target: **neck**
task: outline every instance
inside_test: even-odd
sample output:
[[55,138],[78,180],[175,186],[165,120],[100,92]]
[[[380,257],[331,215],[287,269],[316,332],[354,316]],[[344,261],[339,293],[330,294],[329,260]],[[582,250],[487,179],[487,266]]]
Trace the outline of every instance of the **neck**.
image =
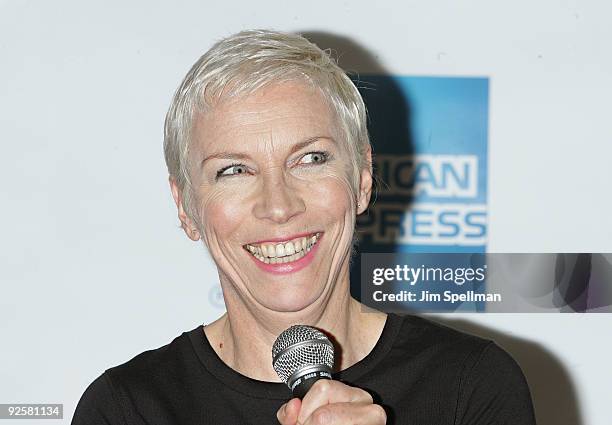
[[205,328],[206,335],[221,360],[233,369],[250,378],[265,381],[280,382],[272,367],[271,348],[278,335],[293,324],[304,324],[325,330],[332,338],[337,351],[336,370],[343,370],[364,358],[376,344],[384,326],[386,315],[369,309],[350,297],[348,272],[345,277],[333,287],[332,293],[325,302],[320,302],[298,312],[278,312],[249,306],[234,297],[224,288],[227,313]]

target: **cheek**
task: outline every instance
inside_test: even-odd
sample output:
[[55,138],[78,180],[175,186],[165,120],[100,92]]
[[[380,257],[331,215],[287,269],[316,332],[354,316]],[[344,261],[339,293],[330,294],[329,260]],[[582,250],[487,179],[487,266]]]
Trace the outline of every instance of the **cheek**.
[[229,240],[238,228],[239,229],[245,218],[245,210],[239,194],[219,190],[201,193],[198,214],[203,227],[208,247],[211,240],[216,240],[215,244],[222,243],[226,240]]
[[339,174],[334,174],[326,177],[313,184],[309,185],[309,203],[311,207],[321,211],[326,211],[336,220],[340,219],[340,216],[351,215],[353,208],[353,200],[354,196],[351,184],[346,176]]

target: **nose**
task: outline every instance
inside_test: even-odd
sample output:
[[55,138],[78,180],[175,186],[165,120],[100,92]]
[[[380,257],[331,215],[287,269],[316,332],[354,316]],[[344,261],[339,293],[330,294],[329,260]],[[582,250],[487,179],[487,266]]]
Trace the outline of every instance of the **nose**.
[[303,199],[295,188],[290,186],[282,169],[276,168],[267,172],[261,176],[261,190],[258,191],[256,201],[253,208],[253,212],[256,217],[263,220],[268,220],[278,224],[283,224],[305,211],[305,204]]

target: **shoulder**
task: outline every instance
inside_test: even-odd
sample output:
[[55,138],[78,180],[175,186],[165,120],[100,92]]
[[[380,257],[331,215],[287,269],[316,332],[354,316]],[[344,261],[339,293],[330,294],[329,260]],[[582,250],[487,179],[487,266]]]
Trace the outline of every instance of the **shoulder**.
[[72,419],[71,425],[125,424],[126,420],[123,410],[113,390],[107,374],[104,373],[93,381],[84,392],[79,401]]
[[78,404],[72,421],[72,425],[85,424],[116,424],[131,423],[130,418],[135,408],[134,403],[151,404],[164,395],[159,392],[170,393],[180,392],[181,388],[193,373],[194,361],[193,349],[190,342],[188,334],[196,331],[195,329],[177,337],[171,342],[161,347],[143,352],[123,364],[109,368],[90,384],[83,394]]
[[456,423],[461,424],[465,423],[474,424],[487,423],[530,424],[535,423],[530,392],[522,370],[512,356],[491,340],[475,336],[423,318],[414,316],[401,316],[401,325],[394,347],[397,351],[396,356],[409,354],[409,358],[416,360],[412,365],[419,364],[428,370],[428,376],[433,377],[435,381],[454,387],[456,403]]
[[497,345],[494,341],[457,330],[453,328],[418,316],[407,315],[394,317],[401,324],[393,347],[399,351],[409,351],[412,356],[426,355],[441,363],[460,366],[462,375],[467,375],[479,370],[494,369],[500,373],[505,373],[522,375],[521,369],[513,358],[503,349]]
[[433,357],[441,360],[466,363],[474,360],[492,341],[463,332],[422,317],[411,315],[391,315],[392,320],[397,323],[398,330],[393,349],[400,351],[408,351],[412,357],[426,354],[429,357]]
[[459,386],[456,419],[458,424],[481,424],[494,422],[498,423],[531,425],[536,423],[529,386],[521,368],[511,355],[493,342],[489,342],[466,362],[463,369]]
[[188,336],[189,332],[185,332],[169,343],[156,349],[148,350],[139,354],[123,364],[107,369],[105,373],[110,381],[117,384],[130,384],[130,387],[148,386],[152,382],[159,380],[163,380],[172,379],[183,374],[191,366],[193,357],[193,351]]

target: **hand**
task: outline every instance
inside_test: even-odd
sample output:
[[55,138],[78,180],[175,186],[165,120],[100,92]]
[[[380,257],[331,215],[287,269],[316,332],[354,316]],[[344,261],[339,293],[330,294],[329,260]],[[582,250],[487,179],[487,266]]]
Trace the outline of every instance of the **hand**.
[[349,425],[353,424],[368,425],[386,425],[386,413],[380,405],[374,404],[371,395],[365,391],[358,388],[348,386],[338,381],[328,380],[319,380],[312,387],[301,401],[295,397],[285,404],[277,411],[277,417],[281,425]]

